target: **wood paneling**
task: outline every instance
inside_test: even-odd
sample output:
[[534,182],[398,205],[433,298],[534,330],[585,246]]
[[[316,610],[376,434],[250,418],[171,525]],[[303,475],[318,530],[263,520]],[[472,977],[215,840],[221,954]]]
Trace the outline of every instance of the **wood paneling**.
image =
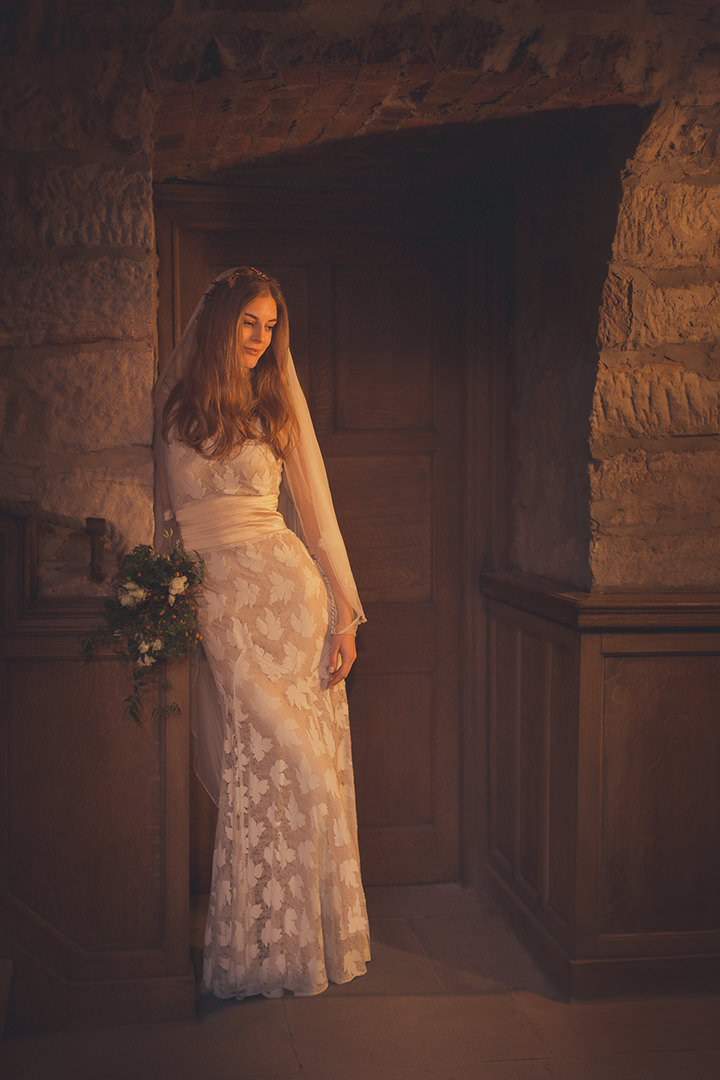
[[[113,657],[99,659],[85,667],[66,659],[29,658],[6,660],[8,709],[4,735],[8,769],[8,800],[12,811],[7,828],[8,888],[14,899],[84,949],[157,948],[161,946],[163,896],[158,888],[163,876],[163,846],[160,834],[163,754],[162,735],[146,717],[143,727],[128,722],[122,713],[122,700],[127,691],[127,666]],[[117,868],[123,866],[123,905],[113,902],[118,887]],[[104,813],[87,812],[96,803],[98,790],[103,793]]]
[[517,810],[517,718],[518,664],[518,642],[516,630],[507,620],[497,618],[491,622],[489,675],[490,687],[489,744],[490,774],[490,850],[509,868],[513,865],[516,829],[515,825]]
[[652,652],[635,653],[629,641],[624,654],[604,654],[603,763],[603,831],[600,855],[600,907],[606,932],[616,934],[710,931],[717,928],[720,909],[720,871],[708,848],[708,837],[720,837],[720,741],[717,724],[720,669],[719,642],[712,642],[715,652],[702,655],[677,654],[668,650],[681,643],[649,642]]
[[720,788],[720,726],[717,722],[717,694],[720,683],[720,597],[598,597],[560,592],[515,578],[487,575],[483,581],[488,598],[490,710],[490,870],[505,900],[535,945],[544,952],[570,991],[578,994],[705,987],[720,977]]
[[551,687],[551,706],[548,710],[545,769],[548,814],[544,842],[547,864],[543,902],[555,925],[561,928],[570,926],[575,903],[577,791],[576,779],[578,738],[577,715],[578,687],[578,656],[575,638],[552,625],[551,654],[547,657]]
[[549,645],[542,637],[527,633],[522,638],[521,686],[518,713],[517,756],[517,790],[523,792],[523,798],[518,803],[516,848],[518,875],[535,900],[542,895],[542,880],[545,871],[544,860],[545,837],[547,830],[547,787],[546,783],[548,739]]
[[[434,707],[432,675],[429,671],[370,675],[351,688],[351,704],[364,718],[363,725],[356,724],[353,731],[353,747],[357,781],[358,809],[364,823],[371,827],[411,826],[417,823],[430,825],[433,819],[432,788],[432,736]],[[367,707],[366,695],[374,701],[379,694],[387,704],[387,714]],[[391,729],[387,730],[387,715],[394,717]]]
[[[0,756],[3,780],[0,790],[0,952],[14,961],[10,1006],[11,1026],[20,1031],[55,1025],[187,1017],[194,1014],[194,985],[189,958],[188,819],[188,665],[172,664],[170,693],[184,710],[161,723],[151,717],[152,703],[162,700],[161,689],[149,701],[141,726],[124,716],[122,702],[129,689],[127,665],[109,652],[87,663],[81,657],[81,637],[101,620],[101,600],[22,603],[0,638],[2,705]],[[4,519],[4,533],[22,537],[22,522]],[[18,560],[12,558],[4,566],[16,575]]]

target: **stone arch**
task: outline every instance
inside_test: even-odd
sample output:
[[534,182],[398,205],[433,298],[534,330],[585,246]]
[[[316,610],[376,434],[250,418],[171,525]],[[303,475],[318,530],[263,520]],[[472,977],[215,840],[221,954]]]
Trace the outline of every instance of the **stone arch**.
[[232,189],[255,191],[263,208],[274,196],[282,220],[293,221],[293,192],[303,191],[300,207],[315,218],[324,202],[334,207],[351,187],[357,215],[397,202],[396,212],[420,222],[447,217],[447,228],[468,234],[475,259],[502,282],[472,284],[471,306],[480,310],[491,304],[490,325],[478,323],[471,366],[495,371],[478,377],[507,384],[500,398],[509,418],[490,417],[496,432],[498,475],[490,485],[503,494],[502,505],[482,508],[482,531],[487,532],[489,516],[506,519],[505,535],[489,545],[495,550],[480,559],[494,568],[535,574],[578,588],[589,588],[588,426],[597,371],[596,330],[602,290],[618,215],[621,171],[649,120],[649,111],[623,105],[580,110],[553,110],[473,124],[446,124],[333,140],[238,163],[201,178]]

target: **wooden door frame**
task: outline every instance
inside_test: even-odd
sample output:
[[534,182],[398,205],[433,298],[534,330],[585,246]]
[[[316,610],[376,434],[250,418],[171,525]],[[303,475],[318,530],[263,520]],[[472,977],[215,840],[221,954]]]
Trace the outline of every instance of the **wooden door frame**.
[[489,705],[487,605],[479,586],[480,575],[504,563],[507,540],[508,499],[506,478],[509,387],[509,346],[508,342],[511,252],[508,240],[508,221],[512,219],[511,191],[507,187],[489,190],[481,213],[468,231],[468,251],[465,443],[463,589],[467,601],[461,633],[464,642],[461,753],[461,821],[462,881],[476,889],[484,886],[489,843],[488,740]]
[[[491,478],[503,470],[505,435],[505,399],[501,301],[493,259],[488,257],[488,220],[483,207],[472,225],[449,213],[434,222],[439,230],[451,229],[466,237],[466,316],[463,384],[466,406],[462,420],[461,507],[462,540],[460,586],[463,602],[458,631],[460,644],[458,818],[461,880],[469,886],[478,885],[483,877],[487,848],[487,764],[486,745],[487,703],[485,610],[478,588],[478,574],[494,565],[494,557],[503,548],[504,486]],[[176,270],[179,263],[179,235],[182,230],[240,230],[266,224],[293,230],[299,226],[352,227],[382,223],[384,213],[388,225],[414,221],[404,203],[345,202],[339,197],[330,206],[315,193],[288,188],[280,205],[272,188],[231,187],[163,183],[155,186],[156,233],[158,250],[168,253]],[[158,355],[166,359],[181,328],[176,273],[158,280]]]

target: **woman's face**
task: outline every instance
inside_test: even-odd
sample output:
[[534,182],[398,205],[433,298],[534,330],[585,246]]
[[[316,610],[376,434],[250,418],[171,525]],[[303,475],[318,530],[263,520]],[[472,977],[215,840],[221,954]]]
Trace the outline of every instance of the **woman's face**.
[[265,294],[252,299],[242,311],[239,322],[240,354],[240,365],[250,369],[254,368],[272,340],[272,334],[278,320],[276,303],[271,295]]

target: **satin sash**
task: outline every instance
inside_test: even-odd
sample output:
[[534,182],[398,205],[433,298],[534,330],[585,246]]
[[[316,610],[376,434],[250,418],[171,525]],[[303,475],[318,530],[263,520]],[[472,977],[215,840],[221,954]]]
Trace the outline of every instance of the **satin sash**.
[[287,528],[284,519],[277,509],[277,495],[265,495],[224,495],[196,500],[176,512],[176,520],[179,526],[185,548],[199,551],[219,548],[250,540]]

